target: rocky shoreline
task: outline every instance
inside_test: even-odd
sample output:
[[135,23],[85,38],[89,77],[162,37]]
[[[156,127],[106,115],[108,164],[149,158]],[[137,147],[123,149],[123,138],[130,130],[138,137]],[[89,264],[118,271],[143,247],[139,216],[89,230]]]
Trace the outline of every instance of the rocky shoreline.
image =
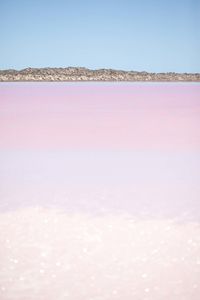
[[132,71],[128,71],[109,69],[105,69],[91,70],[86,68],[78,67],[68,67],[66,68],[28,68],[21,70],[16,70],[12,69],[8,70],[0,70],[0,82],[30,81],[42,81],[46,82],[51,81],[128,81],[133,82],[137,81],[162,82],[200,82],[200,73],[176,73],[172,72],[164,73],[153,73]]

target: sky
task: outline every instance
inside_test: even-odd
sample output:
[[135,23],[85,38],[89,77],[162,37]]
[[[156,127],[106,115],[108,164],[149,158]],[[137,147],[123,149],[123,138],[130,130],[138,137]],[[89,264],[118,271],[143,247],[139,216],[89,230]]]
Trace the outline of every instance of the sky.
[[47,0],[0,0],[0,69],[7,69],[11,68],[20,69],[28,67],[57,67],[80,66],[94,69],[107,68],[156,72],[200,72],[200,34],[198,28],[200,28],[200,0],[144,0],[140,1],[130,0],[105,0],[97,1],[93,0],[77,1],[59,0],[55,1]]

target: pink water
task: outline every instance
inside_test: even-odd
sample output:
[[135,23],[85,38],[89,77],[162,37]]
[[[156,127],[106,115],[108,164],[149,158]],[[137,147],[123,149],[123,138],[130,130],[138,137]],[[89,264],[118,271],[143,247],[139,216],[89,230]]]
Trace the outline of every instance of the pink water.
[[6,83],[0,85],[0,260],[0,300],[33,299],[107,300],[120,299],[135,300],[148,299],[198,300],[200,292],[200,163],[200,84],[142,84],[94,83],[90,84],[42,83]]

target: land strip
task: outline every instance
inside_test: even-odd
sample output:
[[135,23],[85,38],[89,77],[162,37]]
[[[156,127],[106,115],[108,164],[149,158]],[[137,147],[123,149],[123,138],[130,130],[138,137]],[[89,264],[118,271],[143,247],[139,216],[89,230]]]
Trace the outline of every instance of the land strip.
[[200,82],[200,73],[176,73],[172,72],[164,73],[153,73],[132,71],[128,71],[109,69],[103,69],[91,70],[86,68],[80,67],[68,67],[66,68],[28,68],[21,70],[16,70],[12,69],[6,70],[0,70],[0,82],[30,81],[42,81],[46,82],[53,81],[125,81],[136,82],[140,81],[159,82]]

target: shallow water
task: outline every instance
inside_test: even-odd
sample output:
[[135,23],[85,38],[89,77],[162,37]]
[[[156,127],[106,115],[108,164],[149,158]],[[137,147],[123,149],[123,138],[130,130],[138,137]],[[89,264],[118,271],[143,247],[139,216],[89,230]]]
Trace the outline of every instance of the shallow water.
[[200,84],[110,84],[6,83],[0,85],[0,242],[0,299],[66,299],[75,300],[88,299],[92,300],[109,299],[173,299],[198,300],[200,291],[200,201]]

